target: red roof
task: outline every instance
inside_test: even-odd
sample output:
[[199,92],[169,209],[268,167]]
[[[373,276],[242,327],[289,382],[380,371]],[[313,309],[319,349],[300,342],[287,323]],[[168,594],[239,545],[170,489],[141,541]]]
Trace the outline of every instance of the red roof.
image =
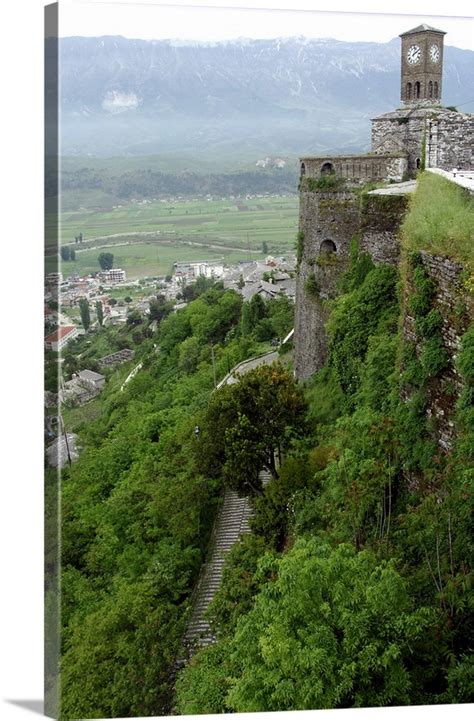
[[45,342],[57,342],[61,339],[67,336],[71,333],[76,330],[76,326],[62,326],[56,330],[51,334],[45,337]]

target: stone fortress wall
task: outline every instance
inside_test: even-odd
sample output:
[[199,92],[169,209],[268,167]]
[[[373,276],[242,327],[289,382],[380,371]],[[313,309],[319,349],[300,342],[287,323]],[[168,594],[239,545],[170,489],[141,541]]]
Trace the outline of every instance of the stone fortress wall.
[[304,157],[300,159],[300,170],[302,178],[313,178],[317,179],[333,173],[338,177],[359,185],[369,182],[376,182],[388,180],[401,181],[408,170],[407,152],[401,148],[391,152],[362,154],[358,155],[334,156],[318,156]]
[[[327,343],[325,327],[329,312],[327,301],[338,293],[338,280],[349,265],[351,241],[356,240],[361,251],[370,254],[374,262],[395,264],[399,262],[398,230],[406,210],[408,199],[406,193],[414,189],[401,181],[414,176],[420,167],[430,167],[468,169],[474,168],[474,116],[441,107],[438,97],[431,105],[426,97],[406,102],[404,94],[408,82],[418,77],[423,96],[435,70],[426,62],[414,71],[408,67],[404,53],[415,43],[420,44],[422,60],[434,42],[440,47],[439,60],[441,64],[443,32],[424,25],[402,34],[402,75],[401,82],[403,107],[372,119],[372,152],[359,155],[321,156],[302,157],[300,161],[300,177],[299,260],[296,292],[294,373],[298,379],[306,379],[323,366],[327,355]],[[362,185],[387,182],[387,191],[360,192]]]
[[474,167],[474,116],[443,108],[433,108],[420,107],[410,109],[402,108],[372,119],[372,129],[371,140],[372,148],[375,153],[393,153],[405,151],[408,159],[408,173],[414,173],[421,166],[423,154],[425,167],[436,167],[449,170],[455,167],[459,169],[470,169]]

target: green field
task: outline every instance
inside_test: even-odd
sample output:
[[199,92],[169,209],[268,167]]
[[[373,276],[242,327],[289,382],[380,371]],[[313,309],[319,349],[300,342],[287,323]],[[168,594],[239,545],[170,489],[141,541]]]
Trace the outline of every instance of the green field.
[[[107,247],[114,255],[114,267],[124,268],[130,278],[168,273],[174,261],[224,258],[230,264],[239,260],[263,257],[262,244],[265,240],[270,254],[288,254],[293,252],[298,219],[298,197],[288,195],[246,199],[154,201],[127,204],[113,209],[64,211],[61,217],[60,244],[74,246],[76,251],[76,261],[63,264],[63,273],[76,272],[83,274],[99,269],[97,258],[101,249]],[[50,257],[46,262],[47,271],[54,269],[55,257]],[[74,239],[81,232],[85,241],[80,245],[75,244]],[[49,217],[50,230],[54,225],[54,217]]]
[[[149,242],[147,243],[136,243],[126,246],[116,245],[107,249],[114,254],[114,267],[125,269],[128,279],[139,278],[150,276],[163,276],[170,272],[175,261],[196,260],[210,260],[224,257],[227,263],[235,263],[248,256],[244,253],[240,253],[236,251],[214,251],[203,248],[197,249],[193,247],[168,245],[157,242]],[[65,276],[75,273],[83,275],[100,270],[98,262],[99,249],[77,252],[75,262],[62,263],[62,272]],[[46,272],[53,271],[56,260],[52,257],[47,259],[46,266]],[[251,254],[252,258],[263,258],[263,254]]]

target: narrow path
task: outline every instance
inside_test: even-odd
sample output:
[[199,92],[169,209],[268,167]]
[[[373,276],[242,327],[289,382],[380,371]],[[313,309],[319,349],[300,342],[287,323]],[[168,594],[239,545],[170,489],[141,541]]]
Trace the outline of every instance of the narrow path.
[[[252,513],[248,497],[240,497],[233,490],[223,489],[223,501],[215,521],[209,546],[209,555],[202,567],[192,600],[192,611],[183,639],[187,657],[177,660],[175,671],[182,667],[193,654],[196,649],[213,643],[215,639],[206,616],[208,608],[220,586],[225,559],[230,549],[245,533],[249,532],[249,521]],[[271,363],[278,359],[278,352],[271,351],[259,357],[248,359],[234,367],[219,383],[216,390],[225,384],[232,384],[239,381],[239,375],[261,365]],[[267,470],[261,470],[260,478],[264,486],[269,482],[271,475]]]
[[[212,549],[208,561],[203,564],[194,597],[193,610],[183,639],[190,656],[197,647],[205,646],[214,642],[215,638],[212,633],[209,623],[205,617],[206,612],[221,584],[223,568],[227,554],[232,547],[245,533],[249,532],[249,522],[251,515],[250,503],[247,497],[240,497],[233,491],[226,489],[223,496],[223,502],[217,516],[210,545]],[[263,485],[267,484],[270,479],[269,471],[262,471],[260,475]]]

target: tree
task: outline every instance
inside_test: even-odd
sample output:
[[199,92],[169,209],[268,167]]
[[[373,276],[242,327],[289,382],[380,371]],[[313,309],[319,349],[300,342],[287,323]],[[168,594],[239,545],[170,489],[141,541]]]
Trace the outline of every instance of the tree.
[[243,276],[243,274],[240,274],[239,279],[237,283],[237,287],[240,289],[241,289],[245,286],[245,282]]
[[130,303],[133,301],[132,297],[128,295],[124,298],[125,303],[129,304]]
[[149,301],[149,312],[150,320],[153,321],[161,322],[162,319],[168,315],[171,310],[172,305],[166,299],[162,294],[158,294],[157,296]]
[[71,258],[71,250],[69,246],[62,246],[61,245],[60,250],[61,259],[66,262],[70,260]]
[[96,313],[98,322],[101,327],[103,326],[103,321],[104,319],[102,301],[98,300],[95,305]]
[[111,306],[113,306],[117,305],[117,299],[112,297],[108,300],[108,304]]
[[75,261],[76,259],[76,254],[74,249],[72,247],[70,250],[70,259],[71,261]]
[[110,270],[113,266],[114,257],[112,253],[106,252],[101,252],[98,258],[98,261],[100,266],[103,271]]
[[[213,657],[196,655],[189,675],[183,674],[178,685],[178,705],[180,712],[186,713],[197,683],[208,686],[209,697],[220,701],[221,707],[212,711],[254,712],[394,705],[408,704],[413,698],[417,656],[424,638],[432,632],[437,614],[431,609],[416,606],[410,598],[405,581],[395,568],[394,561],[381,561],[370,551],[357,552],[350,545],[340,544],[334,549],[314,538],[300,538],[291,550],[279,559],[269,554],[261,559],[257,574],[268,579],[257,595],[252,609],[238,620],[234,637],[224,639],[226,673],[218,673],[214,663],[223,665],[223,656],[217,643]],[[214,682],[220,683],[218,689],[212,689]]]
[[262,252],[265,256],[268,255],[268,245],[266,241],[263,241],[262,244]]
[[301,390],[296,385],[290,373],[278,364],[254,369],[242,376],[238,383],[225,386],[212,396],[203,420],[198,462],[204,474],[217,475],[221,473],[226,484],[242,493],[261,493],[262,489],[259,474],[263,468],[268,469],[274,478],[278,478],[275,455],[287,446],[292,436],[303,430],[305,405]]
[[264,299],[259,295],[255,294],[250,301],[250,316],[252,325],[255,326],[258,322],[260,320],[266,316],[266,307]]
[[85,298],[81,298],[79,301],[79,305],[81,320],[83,326],[86,332],[90,328],[90,314],[89,301]]
[[130,311],[129,312],[127,316],[127,321],[126,321],[128,326],[135,326],[139,325],[142,321],[142,317],[138,309],[134,309]]

